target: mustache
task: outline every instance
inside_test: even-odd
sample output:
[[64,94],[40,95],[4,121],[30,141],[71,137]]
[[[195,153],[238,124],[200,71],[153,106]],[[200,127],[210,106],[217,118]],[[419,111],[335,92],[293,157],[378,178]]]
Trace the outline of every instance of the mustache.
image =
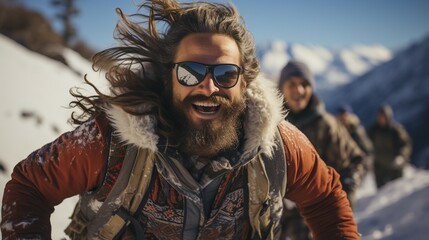
[[188,96],[182,101],[186,104],[191,104],[192,102],[199,101],[210,101],[216,103],[222,104],[227,104],[231,102],[231,101],[228,96],[225,95],[220,93],[215,93],[210,96],[200,95],[202,94],[196,95]]

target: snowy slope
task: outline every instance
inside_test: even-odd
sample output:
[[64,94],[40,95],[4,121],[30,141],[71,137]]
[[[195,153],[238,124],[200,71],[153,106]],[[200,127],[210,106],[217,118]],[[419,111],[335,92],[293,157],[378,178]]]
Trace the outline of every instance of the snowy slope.
[[[66,108],[72,98],[68,92],[70,88],[76,86],[83,87],[82,82],[83,77],[75,72],[90,73],[91,78],[98,78],[98,74],[92,72],[90,63],[71,51],[66,51],[65,54],[73,70],[63,64],[28,50],[0,34],[0,68],[2,75],[1,81],[2,85],[0,97],[0,161],[7,166],[8,175],[0,174],[0,194],[2,198],[4,186],[8,179],[14,165],[33,151],[56,138],[62,132],[73,129],[67,122],[72,111]],[[69,222],[68,218],[72,213],[77,197],[64,201],[57,209],[52,217],[53,226],[53,239],[60,239],[65,225]]]
[[374,240],[378,239],[395,240],[423,240],[428,239],[429,233],[429,215],[429,200],[429,172],[408,167],[406,170],[404,178],[394,181],[386,185],[378,192],[366,196],[362,194],[358,199],[355,210],[355,216],[358,223],[359,230],[362,235],[362,240]]
[[[4,186],[9,179],[10,174],[14,165],[34,150],[57,137],[59,133],[73,128],[66,122],[72,110],[64,108],[71,99],[68,93],[69,88],[75,86],[82,86],[82,77],[75,72],[91,73],[89,78],[103,80],[96,74],[92,73],[89,62],[81,58],[72,51],[66,51],[65,55],[73,69],[25,49],[0,34],[0,69],[2,73],[2,85],[0,97],[0,158],[7,168],[7,175],[0,174],[0,197],[2,197]],[[428,236],[429,216],[429,172],[410,168],[408,176],[388,185],[378,193],[375,192],[373,179],[369,177],[362,188],[358,192],[358,198],[356,212],[360,232],[365,240],[380,239],[404,239],[423,240]],[[51,219],[53,228],[52,239],[60,239],[65,237],[63,230],[67,224],[77,198],[74,197],[65,201],[57,207]],[[32,113],[26,118],[22,118],[22,112]]]

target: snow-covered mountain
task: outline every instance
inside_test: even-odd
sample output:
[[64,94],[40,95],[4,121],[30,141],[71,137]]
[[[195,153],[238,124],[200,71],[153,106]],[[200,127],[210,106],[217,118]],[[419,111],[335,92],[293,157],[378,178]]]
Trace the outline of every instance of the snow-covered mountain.
[[333,50],[319,46],[315,46],[299,44],[289,44],[280,40],[257,45],[257,53],[261,66],[261,71],[271,79],[277,81],[281,70],[289,60],[293,59],[302,61],[308,64],[315,76],[318,91],[330,90],[344,84],[348,83],[354,78],[363,74],[381,63],[388,61],[393,57],[393,53],[385,47],[380,45],[356,45],[349,48],[345,48],[337,50]]
[[[70,87],[77,86],[82,87],[82,75],[76,73],[88,73],[91,80],[104,81],[97,73],[93,73],[89,62],[70,50],[65,50],[64,55],[68,63],[69,67],[26,49],[0,34],[0,67],[2,87],[0,89],[0,160],[6,167],[6,174],[0,173],[0,198],[2,198],[4,186],[9,179],[13,167],[34,150],[53,140],[62,132],[71,130],[73,126],[67,125],[67,120],[71,113],[71,109],[66,108],[71,98],[68,92]],[[429,171],[409,167],[405,177],[389,184],[377,193],[371,173],[357,193],[358,199],[355,214],[363,240],[388,239],[407,239],[420,240],[427,239],[429,222]],[[56,207],[54,213],[51,217],[52,227],[52,239],[65,239],[64,231],[78,197],[73,197],[64,201]]]
[[375,119],[376,112],[380,104],[388,103],[392,106],[396,120],[404,125],[409,132],[413,142],[413,153],[412,160],[415,165],[429,169],[429,61],[429,35],[427,37],[403,50],[397,53],[393,59],[376,67],[365,74],[355,79],[350,83],[336,89],[322,96],[325,100],[327,106],[329,110],[334,111],[339,104],[346,103],[350,104],[366,126],[372,123]]

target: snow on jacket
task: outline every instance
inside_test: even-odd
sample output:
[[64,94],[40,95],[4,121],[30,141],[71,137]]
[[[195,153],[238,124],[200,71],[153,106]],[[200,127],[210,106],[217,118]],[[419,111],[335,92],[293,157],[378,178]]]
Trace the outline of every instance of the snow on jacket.
[[[109,150],[108,142],[109,130],[113,128],[125,143],[153,150],[158,150],[159,137],[154,132],[154,118],[150,116],[141,117],[128,115],[119,108],[111,107],[106,110],[106,114],[101,114],[70,132],[65,133],[55,140],[32,153],[15,167],[11,179],[5,187],[2,211],[2,234],[4,239],[15,239],[19,237],[39,236],[43,239],[50,239],[51,233],[50,216],[55,206],[68,197],[96,190],[103,181]],[[274,136],[278,126],[284,144],[287,169],[287,190],[284,197],[295,202],[309,225],[315,239],[359,239],[357,227],[345,193],[342,189],[337,171],[326,166],[306,137],[292,125],[282,120],[281,101],[278,93],[255,80],[247,89],[248,106],[244,124],[244,141],[240,153],[244,154],[271,153],[274,146]],[[209,219],[201,224],[201,229],[210,234],[208,239],[246,239],[250,238],[249,220],[246,215],[248,202],[246,198],[247,179],[243,176],[246,165],[242,165],[223,176],[224,182],[235,182],[235,187],[224,189],[217,194]],[[146,202],[145,209],[156,209],[165,206],[174,206],[169,213],[169,219],[178,220],[170,222],[171,226],[163,225],[164,229],[180,229],[182,224],[181,220],[186,213],[180,203],[184,196],[174,191],[163,192],[153,188],[149,192],[153,201]],[[144,211],[142,222],[148,235],[154,239],[181,239],[181,232],[166,233],[150,227],[162,216],[147,216]],[[223,208],[236,216],[236,225],[228,221],[222,221],[225,213],[219,214],[220,206],[229,199],[236,199],[241,203]],[[161,176],[157,175],[153,178],[160,182],[156,185],[172,189],[168,182],[163,181]],[[153,196],[157,193],[170,195],[163,199]],[[170,201],[162,206],[160,200]],[[171,195],[175,196],[175,202],[171,202]],[[228,207],[235,207],[234,212]],[[240,228],[234,230],[232,225]],[[212,228],[210,223],[216,223]]]

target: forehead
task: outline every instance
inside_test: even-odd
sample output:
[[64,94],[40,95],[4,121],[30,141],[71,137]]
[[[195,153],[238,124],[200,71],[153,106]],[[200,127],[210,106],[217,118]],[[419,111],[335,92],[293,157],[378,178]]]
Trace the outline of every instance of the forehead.
[[296,84],[301,84],[306,85],[310,83],[304,78],[300,76],[290,76],[285,82],[285,84],[291,85],[291,84],[295,85]]
[[176,53],[175,58],[175,62],[188,61],[194,61],[209,64],[226,63],[230,63],[240,65],[240,53],[237,44],[234,39],[226,35],[221,34],[205,33],[193,33],[184,37],[179,44]]

